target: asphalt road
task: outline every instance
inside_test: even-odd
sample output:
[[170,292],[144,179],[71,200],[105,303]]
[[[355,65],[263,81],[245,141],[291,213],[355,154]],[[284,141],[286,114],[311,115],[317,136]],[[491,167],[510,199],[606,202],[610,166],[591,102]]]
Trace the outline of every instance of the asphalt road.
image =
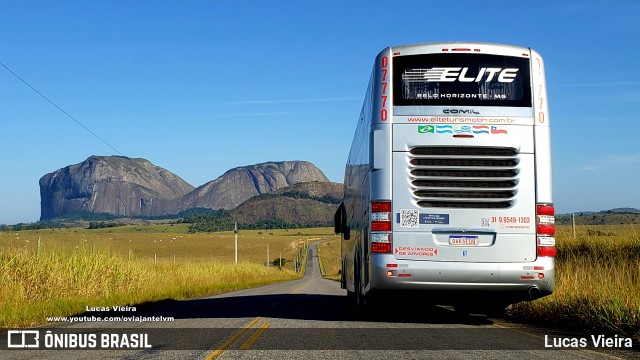
[[[392,305],[372,313],[360,314],[347,304],[346,295],[337,282],[326,280],[320,276],[316,246],[311,245],[304,279],[212,296],[163,303],[131,312],[111,313],[107,315],[151,317],[173,317],[174,321],[152,322],[79,322],[72,324],[59,324],[37,328],[40,343],[44,344],[48,335],[49,344],[82,347],[93,338],[98,348],[104,339],[116,340],[118,345],[133,344],[137,333],[142,340],[146,336],[149,348],[130,350],[75,349],[71,350],[0,350],[0,359],[23,359],[28,358],[64,360],[93,358],[110,359],[322,359],[330,358],[353,359],[387,358],[396,359],[494,359],[517,358],[540,359],[563,359],[640,358],[640,352],[636,351],[577,349],[545,350],[545,342],[553,345],[553,339],[580,338],[585,336],[522,326],[480,316],[456,314],[451,308],[413,304],[409,306]],[[21,334],[13,334],[12,344],[21,344]],[[7,334],[2,332],[0,340],[4,348],[7,344]],[[25,334],[25,343],[33,343],[32,333]],[[115,338],[112,334],[126,334],[126,339],[122,336]]]

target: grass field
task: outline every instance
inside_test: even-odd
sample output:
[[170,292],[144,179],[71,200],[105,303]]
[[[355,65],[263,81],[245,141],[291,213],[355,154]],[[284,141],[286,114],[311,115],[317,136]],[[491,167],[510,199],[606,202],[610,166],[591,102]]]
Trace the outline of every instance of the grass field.
[[330,239],[332,240],[319,242],[318,247],[318,255],[322,276],[328,279],[339,281],[341,276],[340,272],[341,270],[341,259],[340,238],[334,238],[336,237]]
[[[46,230],[0,233],[0,249],[23,249],[36,254],[40,237],[40,252],[72,253],[81,250],[105,252],[110,255],[133,260],[164,261],[180,263],[190,262],[234,262],[234,235],[232,231],[212,233],[188,233],[188,225],[184,224],[168,225],[155,225],[126,226],[91,230],[85,229],[50,229]],[[293,269],[293,262],[301,246],[309,239],[330,233],[332,229],[326,228],[317,229],[261,230],[243,230],[238,233],[238,261],[243,262],[260,263],[267,264],[267,247],[270,261],[280,256],[292,262],[285,264],[285,268]]]
[[[318,244],[322,274],[335,280],[339,279],[340,261],[339,239],[334,237],[330,228],[292,230],[240,231],[239,236],[239,265],[234,264],[234,237],[232,232],[188,234],[187,225],[142,225],[91,230],[81,229],[61,229],[0,233],[0,328],[20,327],[43,323],[48,316],[62,316],[80,313],[87,306],[129,305],[165,299],[180,299],[215,292],[226,291],[296,278],[293,268],[294,260],[305,243],[321,238],[331,239]],[[538,300],[514,305],[509,315],[513,321],[560,327],[571,326],[586,331],[615,333],[640,339],[640,228],[634,224],[608,226],[579,226],[575,240],[569,226],[559,226],[557,235],[556,286],[554,294]],[[266,267],[268,243],[270,262],[281,256],[288,260],[282,271]]]
[[605,332],[631,336],[640,341],[640,228],[636,225],[609,225],[597,226],[580,226],[574,239],[570,226],[559,226],[556,236],[558,253],[556,259],[555,291],[552,295],[532,302],[515,304],[511,312],[513,320],[550,326],[576,328],[592,333]]
[[[535,301],[515,304],[510,311],[508,318],[512,321],[555,327],[569,327],[591,333],[605,333],[631,336],[640,342],[640,227],[631,223],[626,225],[600,225],[579,226],[574,239],[571,226],[558,226],[556,237],[557,243],[555,290],[552,295]],[[318,246],[320,259],[322,260],[327,278],[339,280],[340,258],[339,240],[330,240]]]
[[[79,229],[62,229],[0,233],[0,329],[30,326],[44,323],[49,316],[65,316],[82,313],[86,306],[131,305],[167,299],[180,299],[217,292],[228,291],[294,279],[300,276],[293,271],[294,261],[310,238],[316,239],[331,231],[323,229],[240,231],[238,238],[239,248],[238,252],[239,264],[234,264],[234,237],[232,232],[188,234],[186,226],[153,225],[149,226],[128,226],[93,230]],[[269,247],[269,260],[272,261],[280,256],[287,260],[282,270],[267,266],[267,243]]]

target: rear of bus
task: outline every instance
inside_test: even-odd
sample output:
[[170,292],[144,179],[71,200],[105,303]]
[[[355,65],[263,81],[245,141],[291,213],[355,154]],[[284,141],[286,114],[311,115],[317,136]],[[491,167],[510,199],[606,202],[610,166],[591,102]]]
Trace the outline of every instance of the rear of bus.
[[386,74],[391,74],[387,85],[376,86],[374,118],[372,126],[371,247],[369,266],[370,282],[369,291],[386,290],[425,290],[463,302],[475,302],[475,297],[458,297],[470,293],[495,299],[504,304],[517,301],[533,299],[550,294],[554,286],[555,227],[551,183],[551,156],[549,120],[543,63],[539,54],[528,48],[491,44],[465,43],[439,43],[387,48],[377,57],[373,80],[383,84]]

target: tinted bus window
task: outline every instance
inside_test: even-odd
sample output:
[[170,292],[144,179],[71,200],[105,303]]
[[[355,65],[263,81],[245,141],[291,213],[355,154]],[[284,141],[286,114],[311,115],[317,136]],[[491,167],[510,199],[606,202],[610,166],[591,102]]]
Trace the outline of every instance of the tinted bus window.
[[394,105],[448,106],[452,105],[475,106],[492,106],[531,107],[530,62],[528,58],[480,54],[429,54],[425,55],[403,56],[394,57]]

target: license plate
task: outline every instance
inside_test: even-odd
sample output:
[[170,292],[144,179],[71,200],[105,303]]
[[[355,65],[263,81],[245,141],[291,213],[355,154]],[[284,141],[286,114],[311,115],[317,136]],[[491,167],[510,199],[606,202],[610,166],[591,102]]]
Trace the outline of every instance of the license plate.
[[478,236],[465,235],[461,236],[455,235],[457,236],[449,236],[449,245],[456,246],[477,246],[478,244]]

